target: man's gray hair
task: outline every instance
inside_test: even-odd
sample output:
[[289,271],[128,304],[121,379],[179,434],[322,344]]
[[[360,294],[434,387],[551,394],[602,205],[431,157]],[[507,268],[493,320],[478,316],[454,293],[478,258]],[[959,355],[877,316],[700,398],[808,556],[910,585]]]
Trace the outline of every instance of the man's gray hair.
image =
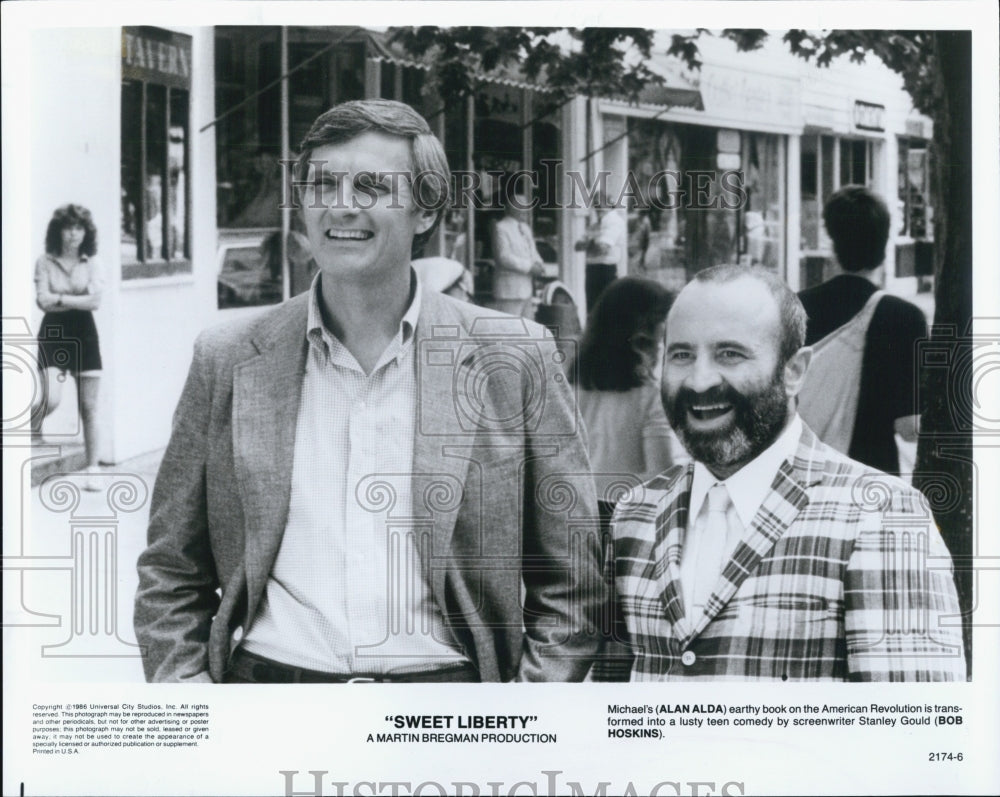
[[745,277],[758,280],[766,286],[778,305],[781,327],[779,362],[783,365],[801,348],[805,345],[807,318],[806,312],[798,296],[781,277],[764,268],[738,265],[721,265],[705,269],[695,274],[694,281],[706,283],[726,283]]

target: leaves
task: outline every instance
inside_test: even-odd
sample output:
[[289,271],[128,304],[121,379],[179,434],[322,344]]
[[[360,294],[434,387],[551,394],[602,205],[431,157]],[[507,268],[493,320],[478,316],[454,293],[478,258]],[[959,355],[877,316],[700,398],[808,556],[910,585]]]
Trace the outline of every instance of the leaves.
[[654,42],[654,31],[631,28],[516,28],[460,27],[446,28],[424,26],[391,30],[390,41],[403,47],[410,56],[429,63],[431,82],[447,105],[475,91],[480,81],[490,77],[514,75],[543,86],[548,94],[542,100],[543,107],[554,109],[576,95],[621,97],[634,102],[646,86],[663,84],[663,78],[647,66]]
[[[429,64],[431,83],[447,105],[473,92],[484,78],[516,75],[549,91],[546,104],[552,110],[576,95],[618,97],[634,103],[645,87],[664,83],[662,77],[647,65],[655,44],[655,31],[637,28],[572,28],[460,26],[452,27],[419,26],[391,30],[391,39],[413,58]],[[905,89],[912,95],[916,109],[932,116],[935,103],[934,86],[935,63],[932,31],[838,30],[809,31],[793,28],[781,37],[792,53],[823,68],[844,57],[855,63],[864,63],[868,56],[875,56],[903,78]],[[714,35],[705,28],[671,34],[666,53],[680,59],[689,69],[698,70],[702,64],[698,43],[703,35]],[[724,29],[716,34],[733,42],[741,52],[759,49],[770,36],[764,29]]]

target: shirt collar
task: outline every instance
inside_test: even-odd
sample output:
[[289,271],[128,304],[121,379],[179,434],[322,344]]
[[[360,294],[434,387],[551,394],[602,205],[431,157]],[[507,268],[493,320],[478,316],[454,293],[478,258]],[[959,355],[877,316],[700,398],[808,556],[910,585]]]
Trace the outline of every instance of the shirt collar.
[[[320,287],[322,272],[317,272],[309,289],[310,293],[307,315],[307,327],[306,336],[309,343],[325,354],[331,356],[340,351],[347,354],[346,349],[336,336],[323,324],[320,308]],[[422,303],[422,284],[415,270],[410,267],[412,294],[410,303],[402,318],[396,335],[380,359],[380,365],[390,358],[397,357],[411,347]]]
[[775,476],[782,463],[794,457],[803,429],[802,420],[796,413],[775,441],[758,456],[724,481],[720,482],[700,461],[695,463],[691,489],[689,517],[693,519],[700,510],[709,489],[718,482],[725,485],[744,529],[749,527],[772,485]]
[[[79,254],[76,262],[73,266],[89,262],[89,256],[85,254]],[[62,267],[62,263],[61,262],[56,255],[47,252],[46,255],[50,261]]]

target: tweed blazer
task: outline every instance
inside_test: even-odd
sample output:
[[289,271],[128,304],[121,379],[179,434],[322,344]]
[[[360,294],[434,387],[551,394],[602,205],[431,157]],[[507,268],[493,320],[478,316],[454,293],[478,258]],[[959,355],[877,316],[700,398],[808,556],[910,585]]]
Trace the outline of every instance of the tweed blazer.
[[634,491],[618,505],[613,521],[613,552],[605,573],[616,589],[617,641],[593,674],[594,680],[622,680],[657,680],[961,680],[965,678],[960,615],[949,555],[922,495],[898,479],[868,468],[827,447],[804,425],[795,457],[781,464],[765,500],[725,566],[703,612],[689,613],[682,599],[680,565],[688,524],[693,465],[676,466]]
[[[582,679],[599,647],[598,621],[604,594],[596,529],[596,500],[579,416],[552,337],[540,326],[424,291],[415,337],[417,402],[412,487],[414,517],[398,520],[412,524],[425,544],[419,546],[434,598],[451,630],[485,681]],[[307,293],[253,318],[210,330],[200,335],[153,494],[147,548],[140,558],[134,625],[150,681],[222,680],[232,653],[258,610],[288,517],[296,423],[306,359]],[[378,473],[366,493],[379,501]]]

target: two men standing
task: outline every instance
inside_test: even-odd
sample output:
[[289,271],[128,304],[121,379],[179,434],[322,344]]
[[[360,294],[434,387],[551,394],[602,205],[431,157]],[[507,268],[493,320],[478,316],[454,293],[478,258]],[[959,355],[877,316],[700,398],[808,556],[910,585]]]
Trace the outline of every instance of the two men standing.
[[270,682],[581,680],[597,660],[596,678],[613,657],[601,653],[600,613],[609,604],[621,610],[610,653],[620,652],[631,679],[961,680],[965,671],[949,557],[920,495],[893,477],[865,467],[824,446],[796,415],[795,402],[809,368],[803,305],[781,280],[762,270],[723,266],[702,272],[679,295],[667,319],[663,398],[669,419],[695,462],[668,470],[620,501],[613,523],[613,552],[605,566],[617,597],[609,602],[600,571],[596,500],[580,422],[553,340],[537,325],[424,291],[409,263],[413,244],[431,234],[447,204],[448,167],[443,150],[423,119],[403,103],[375,100],[339,105],[318,118],[303,143],[297,176],[302,219],[320,270],[310,290],[264,314],[204,333],[199,339],[154,492],[147,549],[140,558],[135,620],[147,678],[158,681]]

